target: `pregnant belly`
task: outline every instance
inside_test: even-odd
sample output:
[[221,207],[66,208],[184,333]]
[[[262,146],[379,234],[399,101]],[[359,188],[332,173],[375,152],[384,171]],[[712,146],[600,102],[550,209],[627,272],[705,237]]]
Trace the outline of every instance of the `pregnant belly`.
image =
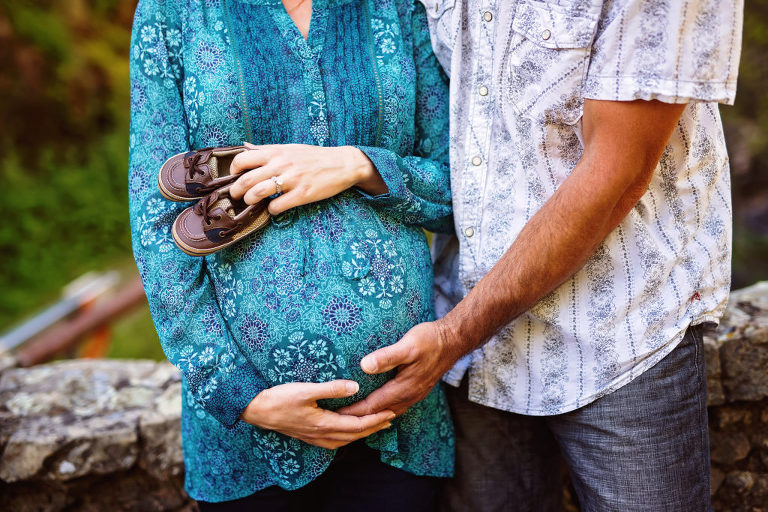
[[415,324],[433,319],[431,263],[423,236],[418,232],[392,239],[372,229],[334,245],[332,256],[320,243],[304,243],[306,239],[283,244],[283,250],[272,250],[255,258],[250,267],[262,266],[251,274],[249,295],[244,295],[231,328],[242,351],[271,386],[292,382],[322,382],[341,378],[354,380],[360,384],[360,392],[350,399],[329,401],[322,405],[333,408],[359,400],[383,384],[391,375],[370,376],[361,371],[359,362],[367,353],[395,342]]

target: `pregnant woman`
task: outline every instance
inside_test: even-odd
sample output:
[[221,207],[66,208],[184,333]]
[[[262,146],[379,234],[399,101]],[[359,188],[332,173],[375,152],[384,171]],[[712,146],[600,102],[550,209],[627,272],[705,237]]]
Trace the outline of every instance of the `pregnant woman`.
[[[397,341],[412,325],[432,319],[432,269],[423,228],[452,230],[449,183],[447,82],[432,52],[424,7],[411,0],[140,0],[134,22],[131,56],[130,208],[134,253],[164,352],[183,374],[182,433],[188,493],[207,510],[430,510],[439,478],[452,475],[454,437],[440,387],[399,417],[388,411],[358,418],[333,412],[366,396],[393,376],[365,375],[358,366],[363,355]],[[173,155],[202,148],[241,145],[243,140],[256,144],[234,158],[231,171],[242,173],[228,193],[250,205],[278,194],[268,205],[273,218],[267,226],[206,257],[187,256],[175,246],[170,229],[178,214],[192,204],[164,200],[156,186],[159,168]],[[192,172],[205,162],[191,158]]]

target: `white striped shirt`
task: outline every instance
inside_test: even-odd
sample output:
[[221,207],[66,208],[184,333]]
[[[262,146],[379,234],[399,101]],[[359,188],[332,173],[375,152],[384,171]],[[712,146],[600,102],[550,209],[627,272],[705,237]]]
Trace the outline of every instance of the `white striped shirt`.
[[436,307],[440,316],[456,304],[500,259],[529,220],[573,170],[583,151],[581,118],[584,98],[621,101],[641,99],[688,104],[655,171],[647,192],[579,272],[460,363],[445,378],[455,385],[468,368],[470,400],[496,408],[531,415],[559,414],[576,409],[624,385],[663,358],[677,345],[689,325],[718,320],[726,304],[730,283],[731,212],[728,160],[717,103],[734,102],[742,23],[742,0],[422,0],[428,9],[434,50],[451,77],[451,156],[456,238],[435,237]]

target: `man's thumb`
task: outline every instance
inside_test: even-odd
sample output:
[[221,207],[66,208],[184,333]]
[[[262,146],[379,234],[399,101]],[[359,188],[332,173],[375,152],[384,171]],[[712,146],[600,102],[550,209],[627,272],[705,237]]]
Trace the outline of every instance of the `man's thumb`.
[[401,340],[394,344],[380,349],[369,354],[362,359],[360,364],[363,371],[369,374],[374,374],[383,373],[404,364],[412,362],[412,341],[408,333]]

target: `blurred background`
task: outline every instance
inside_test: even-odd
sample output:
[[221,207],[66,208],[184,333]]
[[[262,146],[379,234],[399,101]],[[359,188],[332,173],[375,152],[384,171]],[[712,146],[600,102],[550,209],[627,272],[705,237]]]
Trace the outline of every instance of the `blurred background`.
[[[130,30],[136,0],[3,0],[0,9],[0,168],[2,191],[0,214],[0,334],[49,307],[42,322],[60,318],[71,325],[70,333],[90,331],[85,347],[63,349],[65,355],[92,355],[125,358],[163,358],[145,303],[135,296],[136,270],[131,256],[127,207],[127,150],[129,115],[129,80],[128,61]],[[746,0],[743,48],[736,106],[721,107],[732,163],[734,226],[733,287],[739,288],[768,278],[768,57],[768,0]],[[62,301],[63,287],[90,271],[109,272],[75,284]],[[89,312],[97,316],[75,325],[72,311]],[[106,315],[116,319],[103,328],[98,317]]]

